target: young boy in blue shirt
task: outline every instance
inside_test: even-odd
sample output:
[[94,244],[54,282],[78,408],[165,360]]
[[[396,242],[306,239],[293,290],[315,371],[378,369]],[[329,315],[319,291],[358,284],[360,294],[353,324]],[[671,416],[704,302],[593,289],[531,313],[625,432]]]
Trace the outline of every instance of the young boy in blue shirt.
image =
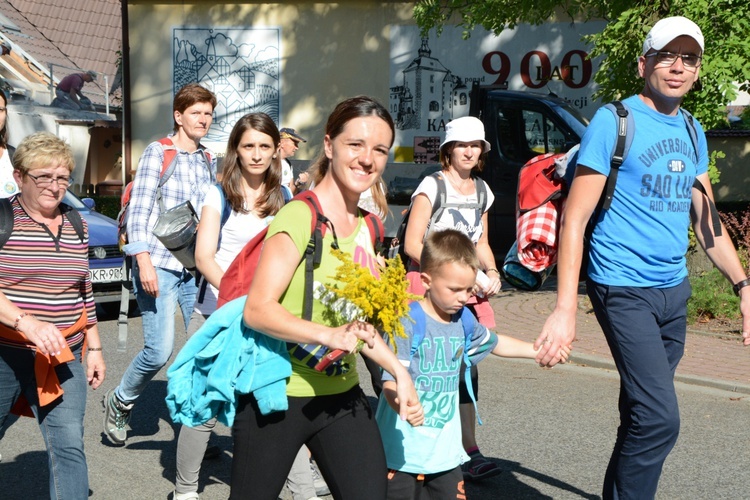
[[[412,318],[403,319],[403,323],[407,336],[395,338],[397,356],[413,378],[421,404],[403,422],[399,418],[395,383],[390,375],[383,373],[383,392],[381,396],[388,404],[379,403],[376,415],[384,445],[388,469],[388,500],[426,498],[431,500],[465,498],[461,464],[469,459],[462,445],[458,393],[459,377],[465,376],[461,364],[467,342],[461,316],[465,304],[473,294],[479,262],[474,245],[468,237],[456,230],[445,230],[431,233],[426,240],[420,260],[421,279],[426,291],[424,298],[412,305],[412,317],[420,313],[413,308],[418,306],[424,313],[424,337],[415,352],[411,353],[415,328],[420,328]],[[467,356],[473,365],[491,353],[502,357],[533,358],[537,355],[532,343],[491,332],[477,321],[473,321]],[[566,361],[569,350],[563,354]]]

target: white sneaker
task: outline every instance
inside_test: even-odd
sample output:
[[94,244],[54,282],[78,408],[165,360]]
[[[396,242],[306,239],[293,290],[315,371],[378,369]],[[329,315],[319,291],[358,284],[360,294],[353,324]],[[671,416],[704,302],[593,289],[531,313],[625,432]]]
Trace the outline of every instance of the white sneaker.
[[186,493],[178,494],[174,490],[172,497],[173,500],[199,500],[199,496],[197,492],[190,492]]

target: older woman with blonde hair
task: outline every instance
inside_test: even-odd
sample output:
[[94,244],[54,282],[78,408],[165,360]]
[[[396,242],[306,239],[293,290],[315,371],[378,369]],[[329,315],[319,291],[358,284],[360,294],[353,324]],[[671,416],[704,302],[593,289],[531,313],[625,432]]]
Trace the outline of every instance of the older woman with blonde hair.
[[1,202],[12,211],[12,231],[0,251],[0,428],[11,411],[37,417],[48,452],[50,497],[54,499],[83,499],[88,497],[88,476],[83,444],[83,422],[86,403],[86,383],[96,390],[105,378],[105,366],[96,321],[95,308],[88,268],[88,233],[86,223],[74,209],[62,203],[75,164],[71,149],[64,141],[49,133],[41,132],[29,136],[20,143],[13,158],[14,176],[21,193]]

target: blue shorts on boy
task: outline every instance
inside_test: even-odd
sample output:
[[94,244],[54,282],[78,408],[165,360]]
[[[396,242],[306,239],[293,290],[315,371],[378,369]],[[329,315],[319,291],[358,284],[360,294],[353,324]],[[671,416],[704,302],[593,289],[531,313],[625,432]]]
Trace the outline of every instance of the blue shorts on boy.
[[[382,397],[377,410],[376,417],[385,449],[388,468],[409,473],[432,474],[450,470],[469,460],[461,442],[461,425],[459,413],[459,378],[463,376],[461,363],[465,342],[464,332],[459,313],[454,315],[450,323],[442,323],[425,314],[425,336],[416,352],[411,356],[413,322],[407,318],[402,320],[407,337],[396,337],[396,355],[407,369],[413,380],[424,411],[425,420],[423,426],[413,427],[406,421],[400,420],[399,416]],[[478,322],[467,353],[473,365],[492,352],[498,341],[497,336]],[[383,381],[393,381],[391,375],[384,371]]]

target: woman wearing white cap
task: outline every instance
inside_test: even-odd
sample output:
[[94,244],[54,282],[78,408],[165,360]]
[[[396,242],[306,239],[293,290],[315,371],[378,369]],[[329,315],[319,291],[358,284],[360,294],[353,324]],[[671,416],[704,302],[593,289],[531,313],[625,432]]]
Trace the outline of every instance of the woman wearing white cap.
[[[411,259],[409,274],[412,294],[424,294],[424,289],[419,278],[419,261],[425,238],[429,232],[447,229],[457,229],[469,236],[475,244],[477,253],[484,272],[480,272],[475,290],[479,293],[468,304],[482,324],[490,328],[495,327],[494,312],[487,299],[499,292],[501,286],[499,273],[492,250],[489,245],[487,211],[494,201],[492,191],[482,179],[477,178],[476,174],[482,170],[490,144],[485,139],[485,131],[482,122],[474,117],[460,117],[446,124],[446,136],[440,147],[442,171],[424,178],[412,196],[411,211],[405,235],[405,252]],[[479,480],[493,476],[501,472],[498,465],[481,456],[475,438],[475,413],[474,406],[462,377],[459,389],[463,444],[471,460],[462,466],[467,480]],[[445,186],[445,206],[436,206],[439,181]],[[471,373],[474,395],[476,400],[478,380],[476,366],[471,366]]]

